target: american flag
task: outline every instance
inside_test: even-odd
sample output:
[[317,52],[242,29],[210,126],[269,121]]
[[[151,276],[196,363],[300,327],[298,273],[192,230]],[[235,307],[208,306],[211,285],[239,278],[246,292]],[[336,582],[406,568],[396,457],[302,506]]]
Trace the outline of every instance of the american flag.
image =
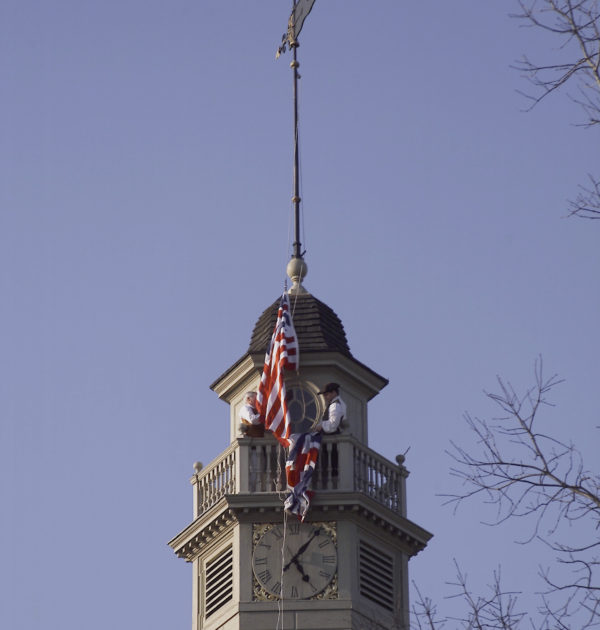
[[291,424],[287,406],[284,376],[284,369],[298,369],[299,362],[298,343],[290,311],[288,294],[284,291],[280,304],[276,324],[266,356],[262,375],[257,396],[257,405],[266,429],[270,430],[284,447],[288,447],[291,428]]
[[312,493],[309,489],[321,446],[322,436],[321,432],[311,432],[313,433],[291,434],[289,452],[286,464],[286,475],[288,488],[290,492],[284,503],[284,508],[289,512],[295,514],[303,521],[308,511]]

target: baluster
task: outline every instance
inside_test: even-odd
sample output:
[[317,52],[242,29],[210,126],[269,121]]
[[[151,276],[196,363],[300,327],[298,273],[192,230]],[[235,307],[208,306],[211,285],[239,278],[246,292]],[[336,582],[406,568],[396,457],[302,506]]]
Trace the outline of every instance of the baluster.
[[265,490],[270,492],[278,489],[279,485],[279,480],[277,476],[277,449],[275,445],[269,445],[269,475],[266,481],[265,486]]
[[367,454],[365,451],[361,451],[361,487],[360,489],[363,493],[368,494],[368,467]]
[[209,508],[212,503],[213,493],[214,493],[213,484],[213,476],[214,472],[215,471],[211,470],[208,476],[207,481],[207,509]]
[[359,480],[360,484],[358,489],[365,494],[367,491],[367,475],[366,454],[363,450],[359,451],[360,475]]
[[249,453],[248,461],[249,475],[248,477],[249,481],[249,488],[250,492],[255,492],[258,490],[257,485],[257,476],[258,470],[257,461],[258,455],[256,446],[249,446]]
[[207,476],[206,483],[206,487],[207,491],[206,496],[206,509],[208,509],[211,503],[212,499],[212,471],[213,473],[212,469]]
[[393,473],[385,466],[383,485],[382,486],[382,503],[392,510],[392,495]]
[[[276,453],[274,450],[274,445],[270,444],[267,447],[267,459],[266,474],[263,486],[263,491],[273,491],[273,483],[272,483],[275,478],[276,470]],[[278,484],[278,479],[275,485],[276,487]]]
[[338,445],[335,441],[331,445],[331,459],[330,457],[331,467],[332,489],[338,490],[339,486],[339,477],[340,473],[339,468],[339,452]]
[[225,494],[226,494],[230,493],[231,485],[231,464],[232,458],[231,453],[227,458],[226,464],[225,487]]
[[363,465],[362,456],[362,451],[355,447],[354,448],[354,489],[358,491],[358,492],[362,492],[363,487],[362,480],[363,474],[362,469]]
[[232,464],[233,457],[231,453],[227,458],[226,473],[226,478],[225,493],[227,494],[231,493]]
[[286,452],[284,448],[276,447],[279,456],[280,468],[280,473],[278,483],[278,489],[282,491],[287,488],[286,465]]
[[331,443],[322,444],[323,456],[321,469],[322,477],[322,488],[325,490],[329,489],[330,485],[331,471]]
[[260,450],[259,471],[257,476],[258,480],[258,491],[264,492],[267,490],[266,485],[266,480],[268,477],[268,460],[269,456],[268,449],[269,451],[268,445],[260,445]]
[[205,482],[206,494],[205,509],[208,509],[210,505],[211,501],[212,493],[212,486],[211,482],[212,470],[207,476]]

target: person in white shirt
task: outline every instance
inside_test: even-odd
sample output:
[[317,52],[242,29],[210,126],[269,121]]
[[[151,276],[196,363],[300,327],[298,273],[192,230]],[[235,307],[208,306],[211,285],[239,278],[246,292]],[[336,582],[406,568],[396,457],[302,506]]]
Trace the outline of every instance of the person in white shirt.
[[[346,405],[339,395],[340,386],[336,383],[332,382],[326,384],[322,391],[318,392],[325,398],[326,409],[320,422],[316,425],[314,430],[322,432],[326,434],[339,434],[341,424],[346,415]],[[321,484],[323,489],[337,489],[339,478],[339,458],[337,445],[334,441],[327,445],[322,446],[319,456],[320,478]]]
[[257,394],[253,390],[245,393],[244,403],[240,411],[241,428],[247,437],[264,437],[264,426],[260,420],[260,415],[256,408],[256,398]]
[[325,411],[321,420],[315,427],[315,431],[322,431],[327,434],[340,433],[340,426],[342,421],[346,415],[346,405],[339,395],[339,390],[340,386],[336,383],[331,382],[326,384],[322,391],[318,393],[324,397],[326,405]]

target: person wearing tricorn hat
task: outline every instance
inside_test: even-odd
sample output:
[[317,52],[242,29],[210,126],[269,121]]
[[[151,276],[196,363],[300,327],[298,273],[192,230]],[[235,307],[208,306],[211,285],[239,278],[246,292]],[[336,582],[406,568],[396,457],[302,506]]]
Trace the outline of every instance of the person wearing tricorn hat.
[[330,434],[335,433],[339,433],[340,425],[346,414],[346,405],[339,395],[340,386],[336,383],[331,382],[326,384],[322,391],[317,392],[324,397],[326,405],[326,409],[320,422],[316,425],[315,430]]

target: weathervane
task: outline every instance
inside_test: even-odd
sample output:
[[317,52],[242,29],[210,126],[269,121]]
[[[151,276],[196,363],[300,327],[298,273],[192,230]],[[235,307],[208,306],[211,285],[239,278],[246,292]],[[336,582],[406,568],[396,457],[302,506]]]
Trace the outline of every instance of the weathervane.
[[282,37],[282,42],[277,51],[276,58],[286,51],[286,46],[292,51],[293,59],[290,65],[293,71],[294,130],[294,159],[293,178],[294,190],[292,200],[294,207],[294,234],[293,253],[287,267],[287,272],[293,283],[290,293],[305,293],[301,283],[307,272],[307,266],[303,259],[304,253],[301,248],[300,237],[300,213],[299,172],[298,95],[298,80],[300,76],[298,72],[299,63],[297,60],[298,36],[305,20],[314,5],[315,0],[294,0],[291,14],[289,19],[287,32]]

